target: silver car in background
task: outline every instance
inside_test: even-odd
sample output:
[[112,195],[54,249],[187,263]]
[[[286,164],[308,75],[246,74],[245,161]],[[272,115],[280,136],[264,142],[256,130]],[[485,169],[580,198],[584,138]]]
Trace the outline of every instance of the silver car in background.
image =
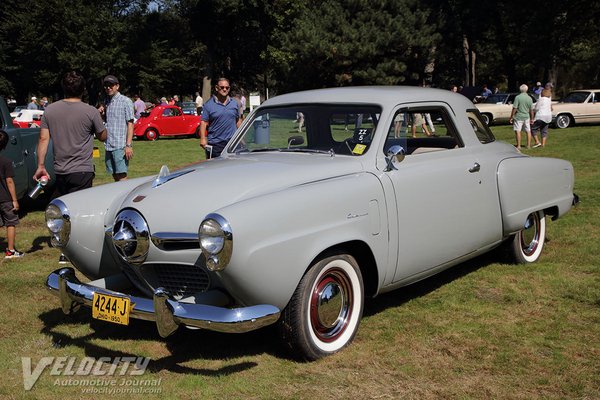
[[[180,325],[224,332],[244,332],[277,323],[283,343],[298,358],[312,360],[335,353],[349,344],[357,333],[366,299],[413,283],[503,245],[518,264],[538,261],[544,246],[547,218],[557,219],[567,213],[575,202],[573,168],[568,161],[523,155],[510,144],[496,141],[475,106],[462,95],[435,89],[404,87],[358,87],[315,90],[282,95],[266,101],[245,120],[219,158],[171,172],[165,167],[155,176],[95,187],[53,200],[45,213],[53,244],[66,254],[74,267],[91,281],[82,284],[72,268],[62,268],[49,274],[46,286],[58,296],[63,312],[71,313],[82,305],[91,308],[91,317],[127,326],[131,317],[155,322],[160,336],[170,336]],[[429,113],[435,123],[435,136],[412,136],[410,123]]]

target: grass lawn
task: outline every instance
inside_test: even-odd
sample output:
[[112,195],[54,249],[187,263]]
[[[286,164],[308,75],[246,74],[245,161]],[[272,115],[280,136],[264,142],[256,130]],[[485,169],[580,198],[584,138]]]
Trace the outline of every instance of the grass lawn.
[[[159,381],[159,386],[149,388],[161,393],[116,394],[117,398],[284,399],[329,398],[352,399],[447,399],[589,399],[600,398],[600,126],[587,126],[551,131],[547,147],[523,151],[531,155],[558,157],[572,161],[576,174],[575,192],[581,197],[581,204],[560,220],[548,222],[547,243],[539,263],[527,267],[501,264],[494,254],[475,259],[415,285],[367,301],[363,320],[354,343],[337,355],[312,363],[298,363],[287,358],[277,345],[277,335],[273,328],[238,335],[181,329],[167,339],[160,338],[153,323],[133,320],[128,328],[92,321],[88,311],[65,317],[56,298],[44,289],[45,276],[57,267],[59,251],[50,247],[42,210],[27,210],[17,229],[17,247],[28,254],[22,260],[0,260],[0,399],[25,399],[98,398],[107,394],[83,394],[81,386],[66,384],[68,376],[52,374],[50,367],[44,371],[31,391],[24,391],[22,357],[31,357],[34,368],[42,357],[75,357],[77,366],[84,357],[150,357],[147,371],[137,379]],[[164,163],[173,169],[204,158],[197,139],[162,139],[156,142],[135,142],[130,177],[157,174]],[[492,127],[497,138],[514,143],[510,126]],[[110,182],[100,159],[96,159],[98,184]],[[124,376],[108,377],[98,377],[101,383]]]

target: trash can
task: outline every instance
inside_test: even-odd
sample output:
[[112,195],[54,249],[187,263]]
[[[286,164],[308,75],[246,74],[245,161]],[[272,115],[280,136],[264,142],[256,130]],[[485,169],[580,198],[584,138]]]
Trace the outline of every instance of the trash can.
[[258,119],[254,121],[254,128],[255,144],[270,144],[269,119],[263,118],[259,120]]

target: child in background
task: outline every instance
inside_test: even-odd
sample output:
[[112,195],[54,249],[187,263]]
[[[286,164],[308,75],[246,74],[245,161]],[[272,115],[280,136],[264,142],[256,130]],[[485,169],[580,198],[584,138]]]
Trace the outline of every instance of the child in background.
[[[5,259],[9,259],[22,257],[23,254],[15,249],[16,226],[19,222],[18,214],[19,204],[17,200],[15,187],[13,179],[14,175],[12,161],[0,155],[0,226],[6,226],[7,232],[7,248],[5,254]],[[0,152],[6,148],[8,141],[8,136],[4,131],[0,131]]]

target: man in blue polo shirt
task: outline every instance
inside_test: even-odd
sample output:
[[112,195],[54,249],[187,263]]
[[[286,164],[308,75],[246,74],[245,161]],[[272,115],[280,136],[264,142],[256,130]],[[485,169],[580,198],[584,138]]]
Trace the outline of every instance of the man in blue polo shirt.
[[[201,116],[202,120],[200,126],[200,144],[205,150],[207,159],[220,156],[220,155],[227,143],[241,123],[240,114],[240,107],[238,102],[229,96],[230,86],[229,80],[225,78],[219,78],[215,87],[215,94],[209,100],[204,103]],[[207,135],[207,126],[209,127]]]

